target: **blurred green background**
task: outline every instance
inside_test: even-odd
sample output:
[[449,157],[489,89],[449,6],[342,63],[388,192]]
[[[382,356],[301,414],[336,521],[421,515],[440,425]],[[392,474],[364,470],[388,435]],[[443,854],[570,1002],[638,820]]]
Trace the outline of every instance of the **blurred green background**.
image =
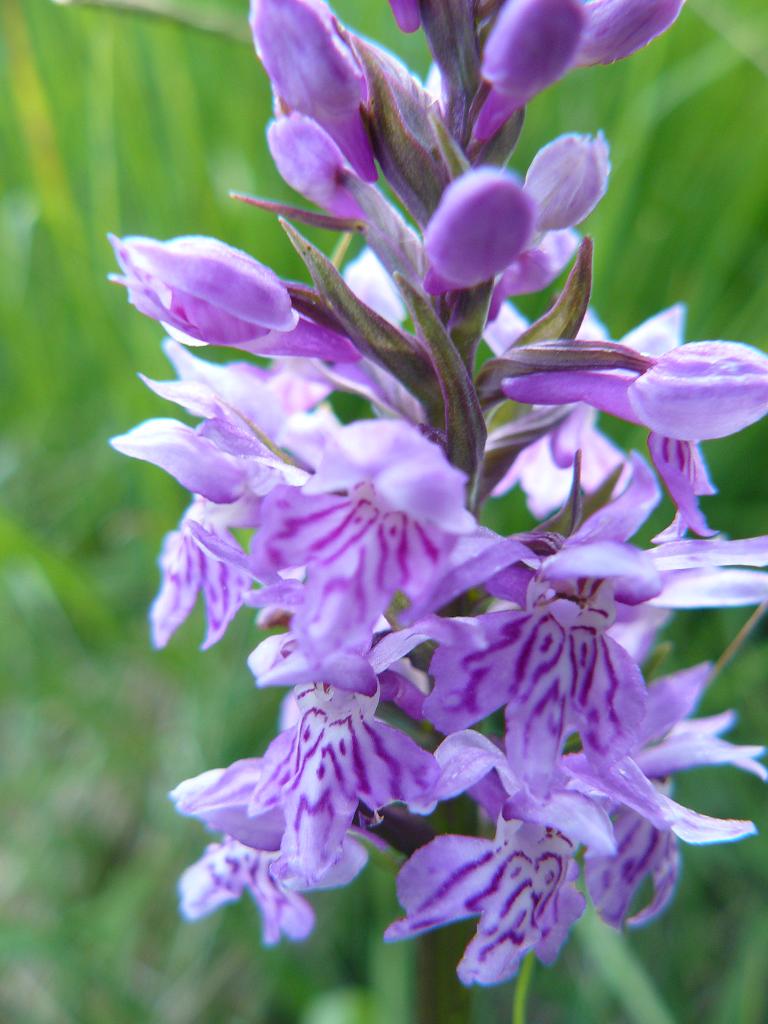
[[[0,0],[0,417],[0,617],[3,651],[0,800],[5,823],[0,849],[0,1021],[15,1024],[189,1024],[196,1022],[338,1024],[412,1020],[413,946],[383,946],[380,931],[397,913],[391,876],[373,866],[348,890],[314,897],[319,926],[308,944],[263,951],[256,911],[246,902],[195,925],[183,925],[176,915],[174,880],[206,843],[199,826],[175,817],[164,794],[183,777],[262,751],[273,730],[279,693],[255,693],[244,659],[255,638],[246,612],[213,651],[200,655],[201,618],[195,615],[164,653],[150,651],[144,616],[156,585],[155,553],[186,503],[180,489],[159,471],[113,454],[106,439],[164,408],[135,378],[136,371],[163,375],[159,327],[129,310],[123,293],[105,282],[113,266],[106,231],[158,236],[208,232],[245,248],[284,274],[301,274],[279,229],[269,217],[227,199],[230,187],[279,198],[288,195],[269,162],[263,134],[270,104],[266,79],[248,46],[149,19],[54,6],[46,0]],[[616,335],[674,300],[689,303],[689,339],[730,338],[768,347],[768,13],[762,0],[689,0],[678,27],[638,57],[612,68],[578,72],[532,104],[516,164],[521,171],[536,148],[563,130],[605,130],[614,150],[612,187],[588,226],[596,241],[595,305]],[[678,798],[707,813],[755,819],[765,835],[735,847],[687,848],[678,897],[665,918],[643,931],[620,938],[587,919],[552,970],[535,969],[529,1018],[536,1024],[701,1022],[759,1024],[768,1020],[768,820],[765,792],[756,780],[725,771],[701,771],[680,781]],[[767,531],[766,423],[706,449],[722,495],[707,502],[711,522],[738,537]],[[703,709],[738,708],[742,742],[768,738],[767,633],[758,628],[750,645],[717,681]],[[671,631],[670,669],[719,654],[749,615],[738,612],[682,616]],[[428,64],[421,37],[398,37],[386,0],[339,0],[335,8],[352,26],[383,40],[423,72]],[[510,1020],[512,987],[473,996],[473,1021]],[[244,19],[244,0],[216,6]]]

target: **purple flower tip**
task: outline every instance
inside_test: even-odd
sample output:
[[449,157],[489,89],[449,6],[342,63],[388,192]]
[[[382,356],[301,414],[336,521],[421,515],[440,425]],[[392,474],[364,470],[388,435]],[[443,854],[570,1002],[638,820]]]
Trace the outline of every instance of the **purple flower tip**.
[[370,182],[376,179],[372,148],[361,118],[360,106],[366,97],[367,88],[364,76],[351,50],[341,35],[332,12],[322,0],[251,0],[251,26],[257,51],[284,107],[304,113],[315,120],[331,135],[359,175]]
[[502,169],[481,168],[469,171],[449,185],[425,231],[425,249],[433,272],[446,286],[457,288],[471,287],[494,276],[506,268],[527,245],[532,235],[536,212],[535,203],[522,189],[515,175]]
[[583,221],[595,207],[606,191],[610,170],[609,147],[602,133],[595,136],[571,134],[560,136],[539,151],[530,166],[525,181],[525,190],[538,204],[536,227],[538,231],[551,231],[569,228]]
[[514,102],[517,107],[522,106],[538,93],[561,77],[572,64],[585,20],[585,12],[579,0],[507,0],[488,38],[483,57],[482,74],[495,90]]
[[576,63],[581,66],[610,63],[628,56],[645,46],[671,26],[680,14],[685,0],[592,0],[585,6],[586,24],[576,55]]

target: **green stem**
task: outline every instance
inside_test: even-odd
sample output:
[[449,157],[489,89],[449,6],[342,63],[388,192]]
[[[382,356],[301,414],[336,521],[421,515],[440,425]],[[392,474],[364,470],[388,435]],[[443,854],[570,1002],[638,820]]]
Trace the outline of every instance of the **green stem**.
[[417,990],[415,1024],[467,1024],[470,1012],[470,990],[459,982],[456,975],[456,966],[470,937],[468,928],[459,923],[421,935],[417,941]]
[[768,610],[768,600],[760,604],[740,630],[734,639],[725,649],[715,664],[712,676],[718,676],[740,651]]
[[514,994],[512,1024],[526,1024],[526,1012],[527,1002],[535,961],[535,956],[531,951],[524,959],[520,968]]
[[105,8],[124,13],[144,15],[157,18],[210,34],[218,35],[233,41],[251,43],[251,37],[245,19],[235,18],[221,12],[191,9],[188,5],[183,5],[172,0],[52,0],[62,6]]

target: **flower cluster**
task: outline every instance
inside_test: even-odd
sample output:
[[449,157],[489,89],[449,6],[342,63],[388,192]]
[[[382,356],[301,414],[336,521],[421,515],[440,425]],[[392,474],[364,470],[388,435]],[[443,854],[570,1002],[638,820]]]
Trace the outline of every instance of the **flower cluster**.
[[[266,135],[281,176],[319,210],[251,200],[279,213],[312,283],[285,282],[252,257],[211,238],[112,239],[130,301],[164,326],[175,380],[144,382],[195,420],[155,418],[112,440],[116,450],[160,466],[190,492],[191,503],[162,548],[162,585],[151,611],[153,641],[164,647],[202,594],[208,621],[205,648],[218,641],[242,606],[256,610],[262,637],[247,661],[257,686],[287,686],[280,731],[264,752],[181,783],[171,794],[179,813],[197,818],[219,838],[181,878],[181,911],[194,919],[249,891],[264,917],[264,942],[304,938],[314,925],[307,890],[347,884],[364,866],[370,844],[404,855],[397,891],[406,915],[389,926],[384,939],[398,940],[471,916],[480,920],[457,970],[463,983],[493,984],[511,978],[526,952],[551,962],[588,898],[613,926],[647,922],[668,905],[678,872],[679,843],[724,842],[751,835],[751,822],[710,818],[677,803],[670,793],[675,773],[700,765],[730,764],[765,778],[758,747],[735,746],[721,738],[734,716],[691,717],[713,673],[708,663],[650,680],[642,668],[672,610],[757,604],[768,598],[768,537],[732,541],[708,526],[698,499],[715,492],[698,443],[735,433],[768,412],[768,357],[745,345],[720,340],[683,344],[683,309],[667,309],[616,342],[589,307],[592,244],[576,230],[606,192],[611,164],[605,137],[565,134],[541,148],[522,177],[508,167],[521,129],[524,106],[571,69],[626,58],[672,24],[683,0],[391,0],[402,31],[425,30],[435,71],[424,86],[396,58],[341,26],[323,0],[251,0],[255,47],[273,85],[275,118]],[[520,487],[537,525],[503,536],[482,525],[485,501]],[[299,222],[361,238],[363,247],[344,268],[306,240],[292,224]],[[599,411],[646,428],[649,457],[620,450],[597,426]],[[554,305],[529,324],[509,300],[549,286],[574,261]],[[632,542],[662,500],[661,480],[676,508],[673,522],[647,544]],[[333,391],[356,395],[365,418],[343,423],[327,400]],[[468,834],[446,833],[443,803],[461,800]],[[190,345],[236,349],[237,361],[205,361]],[[635,898],[647,880],[654,892],[645,908]]]

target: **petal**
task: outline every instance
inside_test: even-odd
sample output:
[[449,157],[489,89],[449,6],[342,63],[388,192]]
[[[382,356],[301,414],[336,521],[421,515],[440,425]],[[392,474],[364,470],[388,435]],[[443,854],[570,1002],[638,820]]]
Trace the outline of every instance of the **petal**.
[[587,135],[569,134],[561,136],[538,151],[530,166],[525,179],[525,191],[535,199],[538,206],[536,224],[537,231],[561,230],[575,226],[589,215],[606,191],[610,169],[609,149],[602,132],[593,137]]
[[585,7],[586,24],[579,43],[576,60],[579,65],[608,64],[628,56],[646,45],[663,32],[677,19],[685,0],[591,0]]
[[717,490],[710,481],[705,463],[697,445],[651,433],[648,438],[648,445],[652,460],[678,509],[681,527],[690,529],[703,536],[712,536],[716,531],[711,530],[699,508],[697,498],[714,494]]
[[152,419],[144,422],[126,434],[111,439],[110,444],[121,453],[155,464],[172,475],[188,490],[217,503],[233,502],[244,493],[247,475],[242,461],[222,451],[211,441],[201,436],[189,426],[171,419]]
[[629,387],[628,397],[636,416],[653,431],[665,437],[695,441],[728,436],[761,419],[768,409],[768,358],[757,349],[739,343],[714,341],[687,344],[664,355]]

